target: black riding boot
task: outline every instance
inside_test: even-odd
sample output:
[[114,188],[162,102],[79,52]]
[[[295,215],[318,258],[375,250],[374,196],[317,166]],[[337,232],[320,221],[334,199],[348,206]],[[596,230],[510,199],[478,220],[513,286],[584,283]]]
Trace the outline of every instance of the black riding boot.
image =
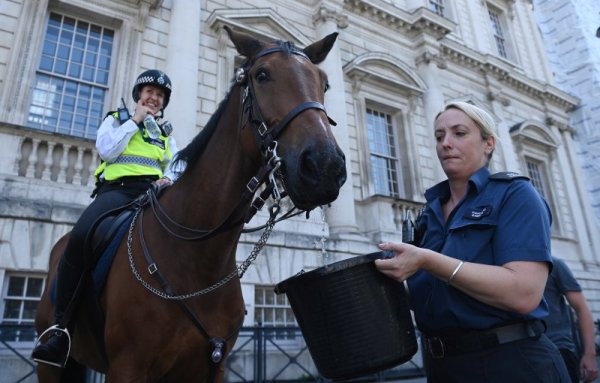
[[[55,315],[56,325],[49,328],[42,333],[39,338],[36,346],[32,353],[32,358],[36,361],[60,367],[64,367],[68,358],[70,350],[71,342],[69,330],[73,327],[70,323],[76,307],[78,298],[76,293],[77,287],[82,276],[83,268],[70,263],[63,257],[59,264],[57,277]],[[65,318],[65,313],[70,304],[74,305],[73,309],[69,309],[69,314]]]

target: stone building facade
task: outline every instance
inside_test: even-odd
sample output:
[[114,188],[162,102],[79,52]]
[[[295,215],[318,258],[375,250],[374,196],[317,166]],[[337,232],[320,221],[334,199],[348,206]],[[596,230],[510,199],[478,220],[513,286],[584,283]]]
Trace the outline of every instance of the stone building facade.
[[558,1],[536,0],[534,4],[534,15],[538,23],[546,49],[550,65],[554,73],[556,86],[578,97],[581,101],[571,115],[571,124],[575,131],[575,146],[583,171],[586,187],[590,194],[591,205],[598,226],[600,227],[600,159],[600,41],[600,8],[594,0],[562,0]]
[[[147,68],[161,68],[172,78],[174,91],[166,114],[182,147],[203,128],[228,88],[238,59],[222,27],[226,25],[265,38],[288,40],[302,47],[330,33],[339,32],[337,43],[321,67],[327,72],[331,86],[325,97],[328,114],[339,123],[334,134],[347,157],[348,180],[332,206],[278,223],[265,248],[241,280],[248,313],[245,324],[293,324],[287,303],[273,295],[273,286],[284,279],[327,263],[374,251],[381,240],[401,241],[402,217],[423,205],[423,190],[445,178],[434,153],[433,118],[448,100],[468,100],[490,111],[498,123],[499,144],[490,167],[492,171],[512,170],[529,176],[551,206],[554,217],[552,244],[554,253],[566,259],[584,287],[596,318],[600,315],[600,241],[573,144],[571,113],[581,100],[555,86],[553,76],[529,0],[268,0],[108,0],[0,0],[0,215],[0,311],[3,323],[30,323],[52,244],[69,229],[88,202],[98,161],[93,139],[102,115],[120,106],[122,97],[132,110],[131,88],[136,75]],[[238,261],[245,260],[261,233],[243,234],[238,249]],[[261,212],[251,224],[265,223],[267,213]]]

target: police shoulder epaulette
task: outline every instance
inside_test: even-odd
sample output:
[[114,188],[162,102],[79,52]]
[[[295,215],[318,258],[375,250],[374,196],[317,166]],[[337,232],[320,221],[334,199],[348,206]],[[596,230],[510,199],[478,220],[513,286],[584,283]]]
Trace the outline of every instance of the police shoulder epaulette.
[[522,179],[529,180],[529,177],[520,174],[515,172],[497,172],[499,173],[491,174],[488,178],[492,180],[505,181],[509,182],[516,179]]

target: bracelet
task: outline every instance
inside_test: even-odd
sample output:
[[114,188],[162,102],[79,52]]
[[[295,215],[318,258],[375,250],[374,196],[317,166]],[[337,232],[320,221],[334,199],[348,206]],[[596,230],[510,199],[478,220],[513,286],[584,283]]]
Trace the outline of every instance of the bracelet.
[[456,267],[448,279],[446,283],[448,285],[450,285],[451,282],[455,276],[461,268],[465,262],[461,261],[460,262]]

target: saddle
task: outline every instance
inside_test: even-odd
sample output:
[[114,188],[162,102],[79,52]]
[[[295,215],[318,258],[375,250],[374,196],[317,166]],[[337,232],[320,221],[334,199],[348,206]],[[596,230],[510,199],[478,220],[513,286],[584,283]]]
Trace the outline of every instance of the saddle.
[[91,271],[94,289],[97,294],[101,293],[109,271],[119,246],[124,236],[128,229],[137,209],[141,209],[148,204],[152,192],[158,197],[168,185],[159,185],[152,184],[151,188],[130,203],[112,210],[101,216],[92,226],[86,238],[86,248],[91,250],[88,256],[88,261],[91,267],[86,267],[86,269]]
[[130,224],[135,212],[135,208],[131,208],[126,205],[124,209],[116,215],[111,215],[103,217],[98,223],[93,231],[88,234],[88,239],[91,235],[91,242],[89,248],[92,248],[92,257],[94,265],[91,273],[94,289],[97,294],[101,293],[109,271],[119,246]]

